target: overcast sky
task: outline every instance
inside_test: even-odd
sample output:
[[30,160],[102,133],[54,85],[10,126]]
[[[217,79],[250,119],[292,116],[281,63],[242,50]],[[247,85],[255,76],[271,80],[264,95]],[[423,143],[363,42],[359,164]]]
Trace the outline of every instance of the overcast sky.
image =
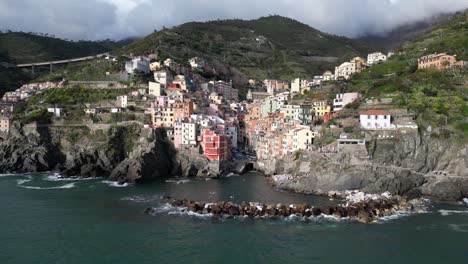
[[229,18],[238,18],[251,19],[272,14],[277,14],[293,18],[325,32],[352,37],[360,35],[366,32],[376,33],[390,30],[397,26],[429,18],[440,13],[457,11],[468,8],[468,0],[0,0],[0,30],[8,29],[18,31],[50,33],[62,38],[79,39],[103,39],[108,38],[119,39],[131,36],[143,36],[163,26],[169,27],[191,21],[202,21]]

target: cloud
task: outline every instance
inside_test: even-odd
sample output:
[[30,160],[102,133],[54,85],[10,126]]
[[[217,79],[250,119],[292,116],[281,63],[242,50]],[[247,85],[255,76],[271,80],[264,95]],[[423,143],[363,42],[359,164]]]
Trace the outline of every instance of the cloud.
[[296,19],[311,26],[330,33],[352,37],[367,33],[380,33],[389,31],[397,26],[429,18],[437,14],[457,11],[468,8],[468,1],[464,0],[329,0],[197,0],[66,0],[0,0],[0,24],[3,29],[44,32],[67,38],[82,39],[124,38],[130,36],[141,36],[149,33],[164,26],[168,27],[191,21],[203,21],[216,19],[233,18],[253,19],[271,14],[278,14]]

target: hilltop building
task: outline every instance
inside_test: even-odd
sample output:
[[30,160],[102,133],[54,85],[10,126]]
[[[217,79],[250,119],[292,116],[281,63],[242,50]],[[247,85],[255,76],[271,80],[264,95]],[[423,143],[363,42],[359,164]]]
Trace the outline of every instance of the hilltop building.
[[388,56],[380,52],[373,52],[375,53],[368,54],[367,59],[367,63],[370,67],[371,66],[374,64],[380,63],[386,61]]
[[455,55],[448,55],[445,53],[434,53],[434,54],[423,56],[419,59],[418,60],[418,69],[429,69],[440,70],[444,70],[450,67],[456,63],[456,59]]
[[136,57],[131,60],[126,62],[125,67],[126,72],[129,74],[134,74],[136,71],[146,73],[144,74],[149,74],[150,72],[150,59],[145,57]]

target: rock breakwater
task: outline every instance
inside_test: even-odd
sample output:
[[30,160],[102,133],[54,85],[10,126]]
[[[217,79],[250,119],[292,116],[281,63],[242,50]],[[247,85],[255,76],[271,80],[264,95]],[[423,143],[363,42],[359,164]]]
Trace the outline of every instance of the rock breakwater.
[[[344,204],[334,206],[322,207],[315,207],[309,204],[267,204],[255,202],[248,202],[236,203],[229,201],[222,201],[210,203],[195,201],[185,199],[181,200],[168,197],[164,198],[167,203],[166,205],[178,210],[178,212],[203,216],[208,216],[214,218],[231,218],[235,217],[264,218],[271,219],[280,218],[297,217],[305,219],[311,219],[321,217],[332,217],[337,219],[358,221],[365,224],[376,222],[382,218],[417,212],[424,209],[427,205],[427,201],[420,199],[407,200],[407,198],[398,196],[392,196],[387,193],[380,195],[366,195],[359,192],[349,192]],[[157,208],[146,208],[145,214],[156,214],[162,211]]]

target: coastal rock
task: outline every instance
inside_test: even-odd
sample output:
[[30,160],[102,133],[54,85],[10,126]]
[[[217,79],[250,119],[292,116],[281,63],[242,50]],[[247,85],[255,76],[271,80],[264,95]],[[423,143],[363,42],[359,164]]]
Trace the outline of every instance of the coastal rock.
[[399,139],[373,140],[369,143],[367,155],[359,155],[352,153],[331,153],[303,152],[300,158],[296,159],[294,155],[268,160],[260,160],[256,162],[255,169],[271,176],[271,181],[277,188],[295,192],[322,195],[334,196],[347,190],[361,190],[367,193],[379,193],[387,191],[394,195],[408,195],[413,198],[422,195],[427,195],[446,200],[460,200],[468,191],[468,146],[460,144],[453,140],[414,134],[400,135]]
[[362,210],[361,209],[358,213],[357,217],[359,222],[366,224],[368,224],[372,222],[372,218],[370,213],[366,211]]

